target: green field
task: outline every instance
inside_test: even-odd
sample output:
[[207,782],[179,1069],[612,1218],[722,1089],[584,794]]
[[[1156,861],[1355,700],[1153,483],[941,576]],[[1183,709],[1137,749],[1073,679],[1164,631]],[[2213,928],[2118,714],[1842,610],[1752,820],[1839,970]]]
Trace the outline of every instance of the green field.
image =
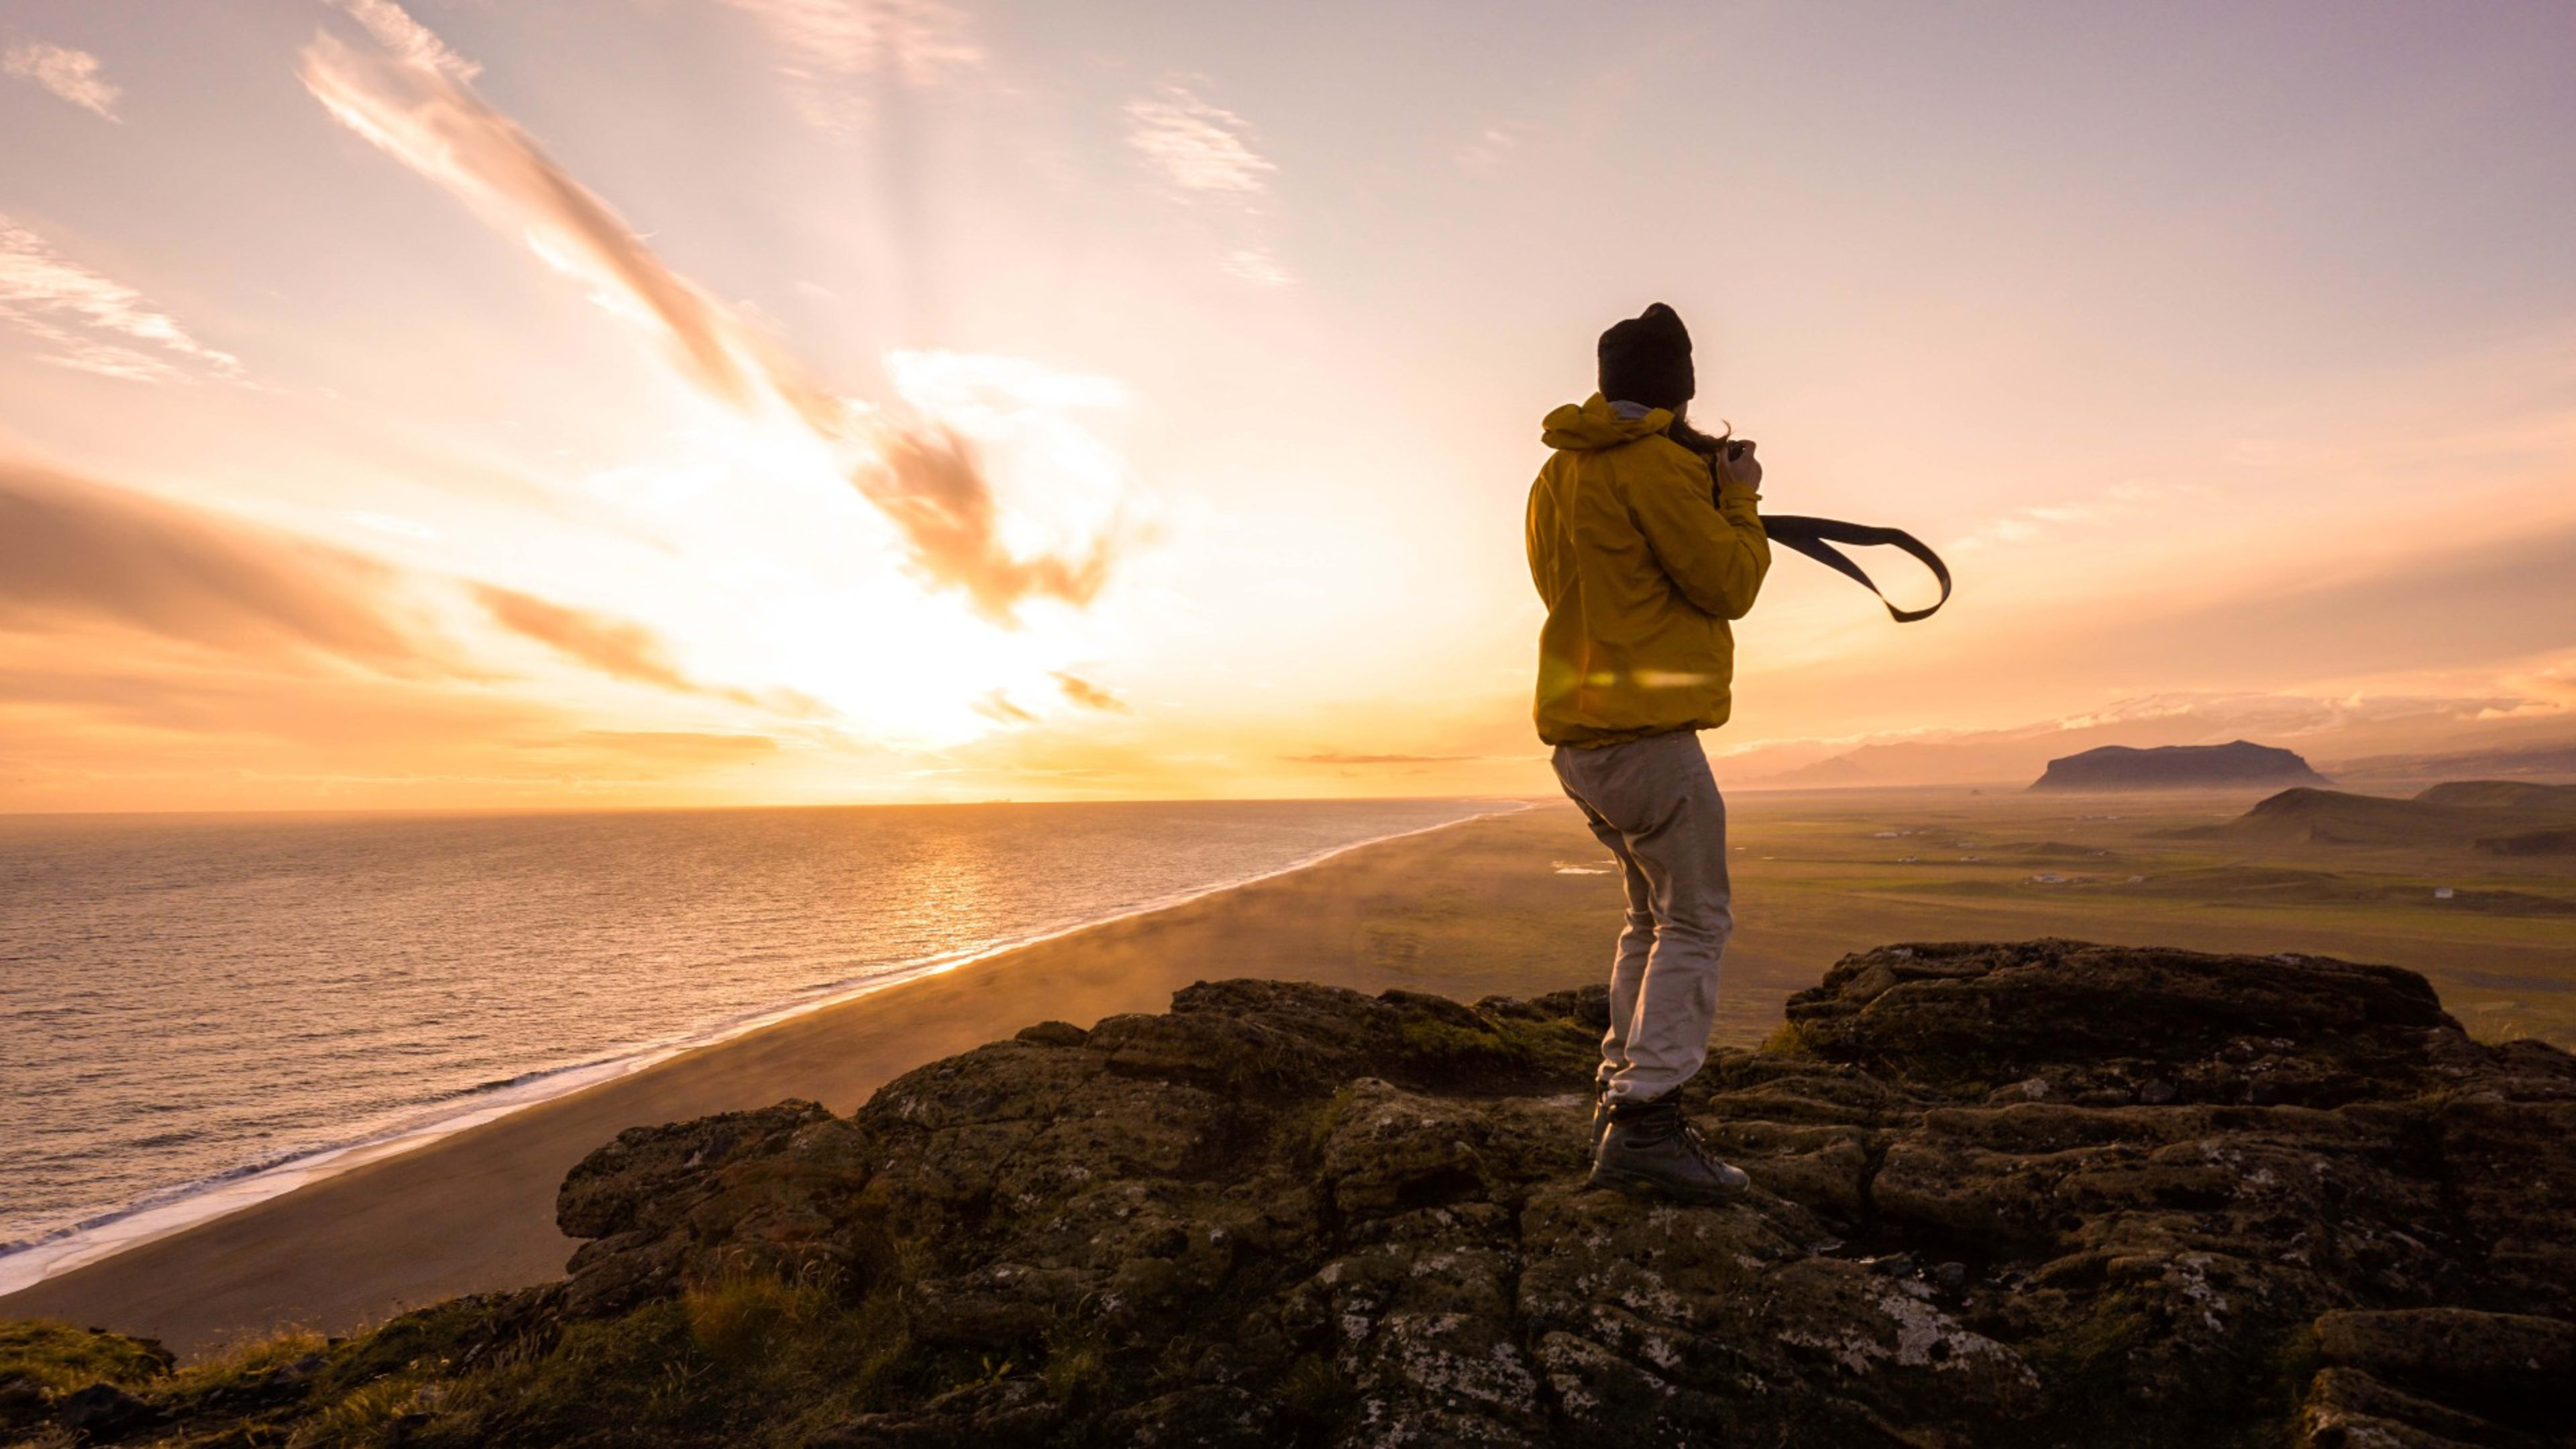
[[[1756,1042],[1780,1020],[1781,1002],[1846,952],[1899,941],[2073,937],[2101,942],[2264,954],[2292,953],[2398,965],[2425,973],[2472,1034],[2490,1040],[2529,1036],[2576,1048],[2576,856],[2494,856],[2461,841],[2355,846],[2168,837],[2166,833],[2232,821],[2261,797],[2257,793],[2138,796],[2076,796],[1954,790],[1741,793],[1730,800],[1738,923],[1721,1003],[1721,1039]],[[1569,808],[1551,801],[1526,814],[1453,832],[1447,848],[1463,854],[1442,875],[1492,884],[1390,894],[1365,902],[1358,950],[1391,980],[1434,988],[1472,975],[1532,990],[1595,976],[1607,959],[1619,892],[1606,858]]]

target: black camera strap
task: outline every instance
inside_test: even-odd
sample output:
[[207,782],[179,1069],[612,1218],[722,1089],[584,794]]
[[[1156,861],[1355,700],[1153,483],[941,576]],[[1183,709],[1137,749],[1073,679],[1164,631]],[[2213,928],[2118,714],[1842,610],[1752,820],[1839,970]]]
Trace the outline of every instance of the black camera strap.
[[[1764,514],[1761,521],[1769,541],[1783,545],[1849,577],[1879,596],[1897,623],[1911,622],[1929,617],[1947,602],[1952,590],[1951,575],[1939,556],[1916,538],[1901,530],[1806,516]],[[1836,547],[1837,543],[1859,546],[1889,545],[1922,562],[1940,582],[1941,598],[1928,607],[1909,611],[1896,607],[1860,567]]]

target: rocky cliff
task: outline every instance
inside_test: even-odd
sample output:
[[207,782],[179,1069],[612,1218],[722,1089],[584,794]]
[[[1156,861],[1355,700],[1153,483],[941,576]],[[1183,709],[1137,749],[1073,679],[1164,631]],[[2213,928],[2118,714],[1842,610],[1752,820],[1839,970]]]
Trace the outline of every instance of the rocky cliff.
[[[622,1134],[569,1175],[559,1216],[583,1245],[562,1282],[415,1313],[350,1343],[288,1346],[174,1377],[140,1351],[77,1406],[70,1373],[0,1383],[0,1409],[26,1429],[76,1416],[96,1437],[175,1443],[1030,1445],[2544,1445],[2576,1436],[2576,1060],[2539,1043],[2475,1044],[2411,972],[2298,957],[2225,957],[2047,942],[1886,947],[1836,964],[1764,1051],[1722,1051],[1688,1093],[1693,1118],[1758,1184],[1745,1204],[1690,1209],[1583,1189],[1585,1070],[1605,1010],[1599,990],[1477,1004],[1245,980],[1192,986],[1164,1014],[1042,1026],[895,1080],[849,1118],[803,1102]],[[119,1341],[63,1333],[55,1351],[109,1354]]]

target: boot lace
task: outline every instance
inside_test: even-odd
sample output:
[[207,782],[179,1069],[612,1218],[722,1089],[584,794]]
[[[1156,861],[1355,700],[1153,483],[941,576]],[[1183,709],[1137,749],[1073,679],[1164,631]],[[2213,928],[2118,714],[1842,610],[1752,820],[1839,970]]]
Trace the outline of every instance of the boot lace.
[[1712,1151],[1697,1127],[1685,1116],[1679,1116],[1679,1136],[1687,1151],[1702,1164],[1715,1172],[1723,1169],[1726,1165],[1721,1157]]

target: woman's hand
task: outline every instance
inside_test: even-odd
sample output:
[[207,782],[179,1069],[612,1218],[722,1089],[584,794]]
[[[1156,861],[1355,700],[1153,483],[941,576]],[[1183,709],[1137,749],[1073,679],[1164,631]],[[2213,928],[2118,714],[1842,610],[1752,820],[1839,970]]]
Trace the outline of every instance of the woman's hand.
[[1756,455],[1756,443],[1745,439],[1730,439],[1724,444],[1717,460],[1719,469],[1726,479],[1748,488],[1757,488],[1763,477],[1763,468]]

